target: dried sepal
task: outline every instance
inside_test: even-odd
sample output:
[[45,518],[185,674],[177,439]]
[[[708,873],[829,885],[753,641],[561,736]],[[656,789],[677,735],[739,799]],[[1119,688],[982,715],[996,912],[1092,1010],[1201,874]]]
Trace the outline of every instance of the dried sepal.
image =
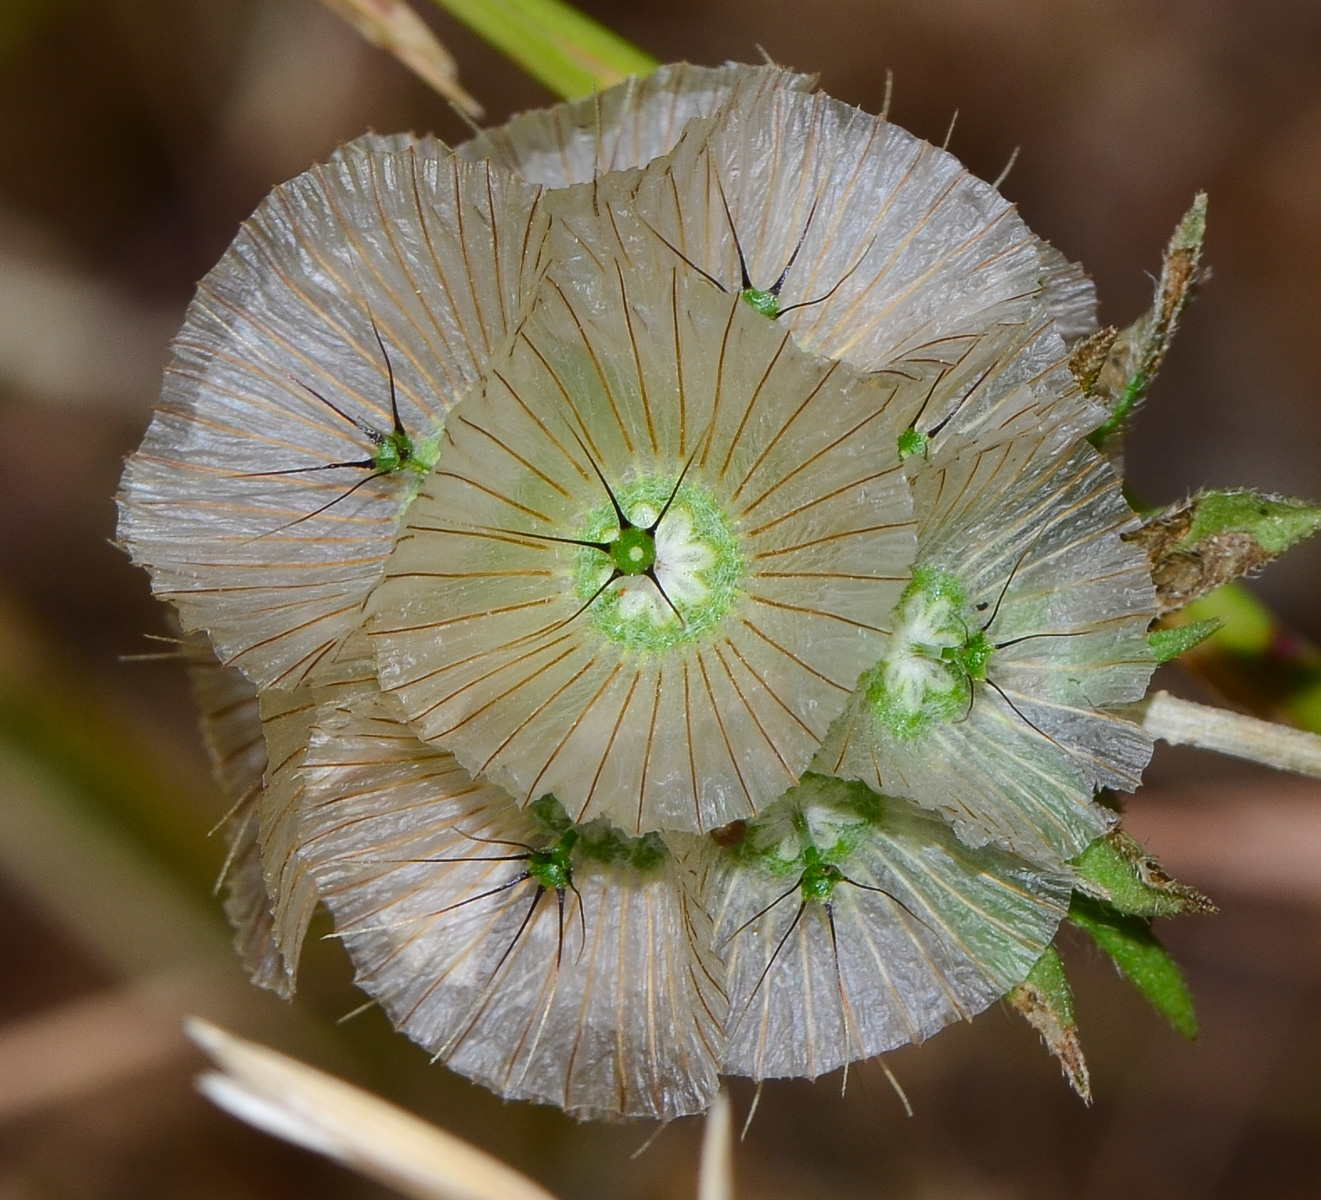
[[1248,489],[1225,489],[1200,492],[1185,501],[1147,516],[1141,527],[1126,536],[1147,554],[1156,591],[1158,614],[1162,615],[1179,609],[1228,582],[1259,570],[1283,551],[1321,529],[1321,507],[1299,499],[1261,493]]
[[371,138],[273,191],[202,284],[174,346],[160,408],[124,475],[119,534],[133,558],[151,571],[156,592],[175,601],[185,628],[207,630],[221,660],[236,665],[260,686],[295,686],[326,661],[361,622],[360,605],[382,570],[401,515],[433,461],[443,414],[477,376],[519,315],[524,292],[536,275],[543,231],[538,190],[502,173],[460,162],[433,139]]
[[1117,327],[1109,326],[1097,330],[1081,340],[1071,348],[1068,365],[1080,388],[1086,393],[1091,393],[1107,360],[1111,349],[1119,335]]
[[[862,378],[843,365],[813,358],[741,302],[681,267],[635,258],[598,272],[585,255],[552,273],[510,353],[493,363],[485,389],[457,408],[447,429],[445,460],[419,496],[371,609],[380,678],[424,738],[451,750],[469,770],[501,784],[525,804],[552,790],[577,821],[603,814],[629,830],[704,830],[754,814],[795,782],[855,684],[858,666],[884,647],[883,619],[903,585],[914,548],[909,489],[895,451],[902,383]],[[636,539],[636,565],[621,556]]]
[[1077,887],[1095,898],[1107,901],[1124,914],[1148,918],[1211,913],[1217,909],[1210,899],[1196,890],[1175,880],[1166,873],[1155,858],[1124,830],[1116,829],[1090,846],[1076,861],[1078,876]]
[[970,846],[994,843],[1037,861],[1060,863],[1080,853],[1113,822],[1113,816],[1091,798],[1098,787],[1135,788],[1151,752],[1151,737],[1112,707],[1141,699],[1155,664],[1146,632],[1152,617],[1151,588],[1143,557],[1120,537],[1135,521],[1106,462],[1085,444],[1062,462],[1038,445],[1021,440],[989,450],[970,450],[918,474],[919,566],[889,624],[893,633],[887,657],[866,674],[818,757],[820,769],[867,783],[941,812]]
[[1119,432],[1147,392],[1162,363],[1185,307],[1201,279],[1200,262],[1206,227],[1207,194],[1199,193],[1167,244],[1152,308],[1118,335],[1110,347],[1107,358],[1089,392],[1105,405],[1110,415],[1091,435],[1092,443],[1100,448]]
[[953,1020],[970,1018],[1022,981],[1051,940],[1069,902],[1068,875],[1040,869],[998,850],[968,850],[941,821],[901,800],[877,795],[861,785],[810,774],[758,821],[708,847],[702,855],[702,896],[716,923],[716,949],[726,959],[730,1006],[726,1071],[754,1077],[815,1076],[899,1046],[924,1040]]
[[665,1119],[705,1110],[717,1090],[725,1005],[720,964],[711,953],[710,921],[694,900],[686,871],[657,835],[633,839],[603,825],[574,826],[551,799],[524,813],[501,789],[469,777],[451,755],[428,747],[378,706],[372,716],[329,711],[315,729],[304,766],[307,793],[300,830],[300,850],[357,968],[357,979],[400,1029],[449,1066],[507,1097],[554,1103],[579,1116],[642,1116]]
[[1073,996],[1061,958],[1054,947],[1049,946],[1024,980],[1008,995],[1009,1002],[1035,1029],[1059,1064],[1068,1083],[1084,1102],[1091,1103],[1090,1077],[1079,1038],[1073,1006]]
[[482,107],[459,83],[457,62],[428,26],[404,0],[322,0],[325,4],[351,24],[366,40],[390,53],[471,119],[480,120],[484,114]]

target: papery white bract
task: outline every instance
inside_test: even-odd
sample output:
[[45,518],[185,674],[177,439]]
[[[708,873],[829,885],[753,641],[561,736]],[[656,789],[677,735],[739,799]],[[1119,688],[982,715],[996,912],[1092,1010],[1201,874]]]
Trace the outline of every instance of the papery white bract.
[[303,855],[356,965],[358,982],[405,1032],[453,1068],[508,1096],[554,1103],[581,1116],[646,1116],[664,1119],[705,1110],[717,1090],[725,1007],[721,967],[711,950],[710,922],[695,902],[688,872],[657,836],[631,840],[600,825],[574,828],[552,804],[524,814],[499,787],[472,780],[448,753],[433,750],[376,704],[368,716],[328,709],[314,732],[304,771],[308,792],[300,833]]
[[229,911],[255,979],[287,993],[315,902],[327,904],[365,989],[410,1038],[502,1096],[554,1103],[580,1116],[676,1117],[708,1106],[721,1073],[815,1076],[968,1018],[1025,979],[1067,910],[1075,857],[1114,820],[1093,792],[1137,784],[1151,741],[1114,709],[1141,697],[1150,674],[1151,585],[1143,554],[1122,539],[1134,521],[1110,467],[1082,441],[1103,416],[1072,380],[1065,349],[1096,325],[1091,283],[953,158],[893,125],[810,91],[810,80],[777,68],[675,66],[581,102],[519,117],[452,152],[431,139],[365,137],[270,196],[202,287],[176,344],[162,407],[125,475],[120,536],[191,630],[207,631],[224,663],[200,668],[199,691],[232,800]]
[[[453,410],[441,463],[414,504],[383,584],[371,598],[380,679],[425,738],[452,750],[472,773],[492,777],[524,803],[553,791],[576,821],[604,814],[626,829],[708,830],[759,811],[798,779],[855,683],[858,665],[884,648],[883,617],[904,585],[914,549],[909,490],[895,448],[899,388],[798,350],[789,335],[680,265],[653,254],[596,267],[586,255],[553,269],[509,354],[493,361],[484,390]],[[691,527],[710,563],[699,570],[658,557],[653,574],[630,573],[607,549],[623,532],[616,502],[633,523],[659,520],[657,546],[675,526]],[[622,589],[642,590],[639,610],[618,597]],[[669,596],[666,569],[688,583]]]
[[369,658],[362,656],[363,634],[346,643],[345,661],[321,672],[321,683],[289,689],[268,689],[261,694],[240,670],[220,663],[205,636],[196,633],[180,639],[193,692],[200,710],[204,737],[223,794],[231,806],[220,826],[226,837],[227,855],[220,881],[225,888],[225,912],[235,932],[235,946],[253,982],[286,997],[294,991],[299,953],[318,898],[298,849],[298,820],[304,789],[301,768],[319,707],[359,702],[378,693]]
[[711,69],[680,62],[663,66],[645,78],[633,78],[587,99],[520,114],[496,129],[487,130],[456,148],[457,157],[473,162],[487,160],[535,184],[557,189],[590,182],[606,173],[641,167],[671,152],[692,121],[718,112],[738,90],[776,88],[810,91],[815,79],[776,66],[752,67],[736,64]]
[[267,758],[257,690],[239,670],[220,664],[204,635],[194,634],[182,638],[180,644],[195,701],[200,712],[203,736],[221,792],[229,808],[221,824],[227,851],[220,882],[225,891],[224,910],[234,932],[234,947],[253,982],[287,996],[292,987],[274,937],[272,903],[262,868],[260,848],[260,804]]
[[1006,853],[968,850],[941,822],[899,799],[878,796],[863,786],[811,774],[758,821],[702,851],[702,896],[716,923],[716,945],[727,965],[730,1011],[725,1070],[750,1077],[815,1076],[924,1038],[956,1019],[969,1018],[1022,981],[1053,936],[1067,908],[1071,881],[1067,873],[1043,871]]
[[927,379],[928,393],[910,418],[928,438],[1010,436],[1024,429],[1050,434],[1061,448],[1096,426],[1101,413],[1083,400],[1065,366],[1059,333],[1074,337],[1094,325],[1094,297],[1084,275],[1029,231],[1011,205],[991,186],[974,177],[952,156],[891,123],[826,97],[749,78],[730,98],[715,121],[691,124],[672,157],[652,164],[629,190],[628,204],[670,251],[787,328],[806,349],[870,371]]
[[1042,440],[1021,439],[986,449],[968,448],[918,472],[919,570],[890,623],[896,634],[887,657],[864,676],[845,716],[836,724],[818,759],[821,769],[895,792],[942,813],[970,847],[994,842],[1038,861],[1061,862],[1075,856],[1114,822],[1114,813],[1092,800],[1097,787],[1135,788],[1151,752],[1151,740],[1139,727],[1109,709],[1142,698],[1155,665],[1145,634],[1154,614],[1154,596],[1144,554],[1120,536],[1137,524],[1107,463],[1085,443],[1061,462]]
[[545,221],[539,213],[540,191],[507,174],[461,162],[433,139],[370,138],[275,190],[202,283],[175,344],[160,408],[124,475],[119,534],[134,559],[151,570],[155,592],[175,604],[186,629],[207,631],[221,661],[237,665],[259,686],[294,686],[327,661],[361,623],[361,603],[379,577],[400,516],[432,461],[444,412],[478,375],[519,315],[523,297],[537,271]]

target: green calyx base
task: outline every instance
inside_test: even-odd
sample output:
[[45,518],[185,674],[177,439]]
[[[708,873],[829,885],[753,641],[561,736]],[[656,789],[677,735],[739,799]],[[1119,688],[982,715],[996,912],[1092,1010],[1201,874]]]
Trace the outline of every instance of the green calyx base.
[[[693,641],[710,632],[725,617],[736,601],[745,566],[736,534],[713,496],[698,484],[683,481],[675,492],[676,476],[646,476],[620,488],[615,498],[632,525],[622,531],[613,505],[605,504],[587,514],[576,536],[579,541],[606,544],[606,550],[584,545],[577,553],[575,591],[581,602],[592,601],[588,615],[597,633],[633,652],[661,652]],[[677,557],[679,571],[700,558],[704,564],[688,570],[689,584],[661,595],[657,580],[663,586],[674,564],[666,563],[666,544]],[[669,503],[669,507],[654,536],[645,528]],[[645,589],[643,603],[627,598],[634,589]],[[677,546],[676,530],[687,530],[686,541]],[[613,572],[620,576],[600,591]]]
[[996,647],[983,629],[975,627],[979,615],[970,607],[964,587],[950,572],[938,568],[918,567],[893,612],[891,646],[886,658],[862,676],[863,702],[882,730],[898,740],[913,740],[938,723],[964,719],[971,708],[974,684],[985,680]]
[[388,475],[407,470],[421,476],[428,474],[434,466],[439,456],[439,437],[432,437],[415,441],[405,433],[395,431],[384,435],[375,443],[374,468],[378,474]]
[[639,837],[627,835],[601,817],[579,824],[572,822],[557,797],[548,793],[530,806],[529,812],[545,834],[554,839],[550,844],[531,853],[525,868],[544,888],[562,890],[572,885],[574,864],[590,863],[622,870],[640,876],[653,874],[669,860],[670,853],[659,833],[651,832]]

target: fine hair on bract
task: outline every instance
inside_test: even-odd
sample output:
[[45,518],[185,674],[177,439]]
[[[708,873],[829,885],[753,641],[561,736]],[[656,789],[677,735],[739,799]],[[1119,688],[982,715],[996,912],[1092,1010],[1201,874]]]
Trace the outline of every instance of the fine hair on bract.
[[1070,374],[1068,348],[1095,330],[1095,297],[1084,273],[1030,231],[1010,203],[941,148],[815,91],[812,79],[779,68],[674,66],[574,103],[523,115],[452,150],[431,138],[365,136],[270,195],[202,284],[175,345],[160,408],[124,475],[119,537],[180,615],[213,757],[230,800],[226,908],[254,981],[288,995],[314,906],[327,906],[362,987],[397,1027],[447,1065],[506,1097],[555,1104],[578,1116],[672,1119],[708,1108],[724,1075],[813,1077],[934,1034],[1012,992],[1049,950],[1077,879],[1072,861],[1115,822],[1095,791],[1137,786],[1151,740],[1118,710],[1146,691],[1155,595],[1114,470],[1084,439],[1106,416]]

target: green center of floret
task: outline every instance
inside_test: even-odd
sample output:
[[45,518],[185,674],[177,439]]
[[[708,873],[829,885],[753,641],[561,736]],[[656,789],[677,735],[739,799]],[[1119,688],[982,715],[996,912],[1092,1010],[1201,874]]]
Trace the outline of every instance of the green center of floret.
[[526,872],[548,891],[572,888],[574,859],[626,871],[635,877],[652,874],[664,866],[669,858],[669,851],[659,833],[650,832],[639,837],[626,834],[602,817],[582,824],[573,823],[554,794],[546,794],[531,806],[530,813],[545,832],[556,839],[552,845],[531,851],[526,862]]
[[575,591],[582,602],[591,602],[587,612],[595,629],[610,640],[635,651],[661,651],[693,640],[713,630],[733,606],[745,570],[736,534],[715,498],[700,485],[670,476],[648,476],[621,487],[614,498],[624,516],[623,528],[614,504],[605,504],[587,514],[576,540],[585,543],[576,556]]
[[780,299],[776,292],[749,287],[741,292],[742,299],[756,311],[772,319],[779,315],[781,307]]
[[805,849],[806,865],[799,879],[799,886],[803,900],[816,900],[824,902],[829,900],[837,884],[844,880],[844,874],[838,867],[829,862],[819,861],[819,851],[812,845]]
[[985,631],[975,625],[980,616],[969,606],[965,591],[957,579],[947,571],[918,567],[892,615],[892,638],[887,656],[861,679],[865,700],[879,724],[893,736],[905,740],[916,737],[936,723],[960,720],[967,717],[973,698],[973,684],[984,681],[995,647]]
[[546,890],[563,891],[571,887],[573,875],[571,855],[579,836],[577,830],[571,828],[549,847],[530,851],[525,866],[528,875]]
[[427,438],[416,441],[405,432],[398,430],[382,434],[375,442],[375,452],[372,460],[374,469],[378,474],[388,475],[407,469],[421,475],[429,473],[438,458],[439,447],[438,438]]
[[861,845],[873,839],[882,819],[882,798],[861,784],[809,773],[755,821],[742,825],[737,841],[731,841],[723,832],[713,841],[734,860],[755,867],[777,879],[794,878],[793,892],[804,905],[813,900],[829,906],[839,885],[847,883],[866,890],[867,886],[850,877],[845,865]]
[[610,545],[609,558],[623,575],[643,575],[654,566],[657,555],[655,536],[645,529],[637,528],[628,528],[621,531]]
[[930,438],[914,427],[910,427],[901,433],[897,440],[898,458],[902,462],[913,456],[919,454],[926,458],[929,451]]

